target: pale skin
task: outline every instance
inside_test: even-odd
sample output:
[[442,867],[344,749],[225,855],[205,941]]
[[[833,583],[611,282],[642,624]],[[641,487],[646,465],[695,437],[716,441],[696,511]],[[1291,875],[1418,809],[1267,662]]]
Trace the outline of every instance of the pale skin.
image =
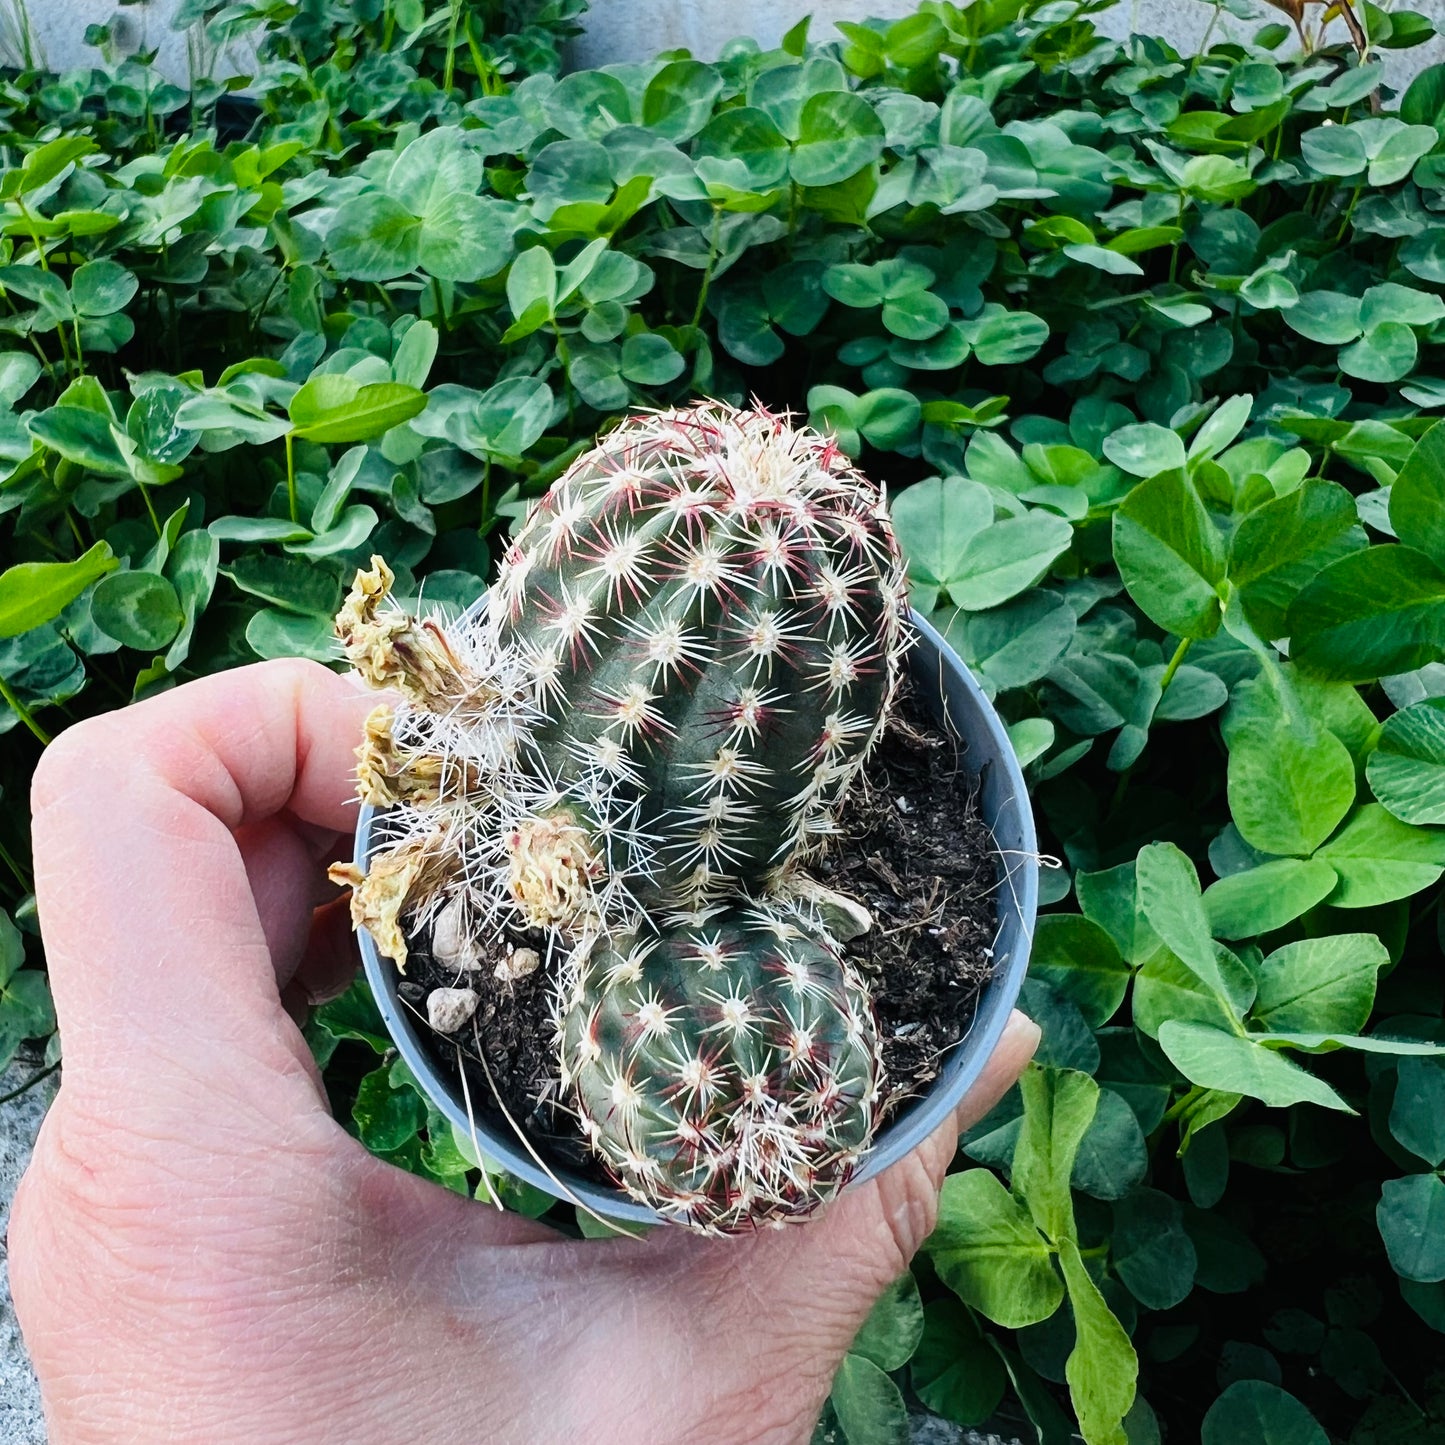
[[1018,1014],[955,1122],[877,1180],[849,1191],[807,1225],[720,1241],[664,1230],[645,1240],[566,1241],[544,1227],[456,1195],[373,1158],[334,1121],[297,1021],[307,1002],[334,995],[356,966],[344,909],[323,876],[354,822],[352,751],[374,699],[317,664],[278,662],[226,673],[70,729],[46,753],[34,785],[36,891],[65,1051],[63,1082],[14,1205],[8,1240],[14,1304],[42,1386],[53,1445],[266,1445],[564,1441],[791,1445],[806,1441],[839,1360],[875,1298],[902,1270],[934,1223],[938,1188],[960,1128],[983,1115],[1017,1078],[1038,1036]]

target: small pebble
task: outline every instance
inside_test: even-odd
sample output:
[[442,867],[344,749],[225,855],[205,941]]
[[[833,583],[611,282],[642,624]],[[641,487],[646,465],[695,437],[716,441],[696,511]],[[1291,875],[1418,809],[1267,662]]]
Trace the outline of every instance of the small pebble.
[[462,896],[457,895],[439,911],[434,925],[431,948],[434,959],[442,966],[462,972],[479,971],[483,966],[477,940],[464,930],[464,912]]
[[909,815],[913,810],[913,806],[906,797],[900,796],[894,800],[899,812],[905,815]]
[[536,971],[541,961],[539,953],[533,949],[524,947],[513,950],[497,964],[494,976],[500,980],[508,982],[515,982],[530,975]]
[[453,1034],[468,1021],[476,1011],[480,997],[474,990],[466,988],[439,988],[432,991],[427,998],[428,1021],[433,1029],[444,1034]]

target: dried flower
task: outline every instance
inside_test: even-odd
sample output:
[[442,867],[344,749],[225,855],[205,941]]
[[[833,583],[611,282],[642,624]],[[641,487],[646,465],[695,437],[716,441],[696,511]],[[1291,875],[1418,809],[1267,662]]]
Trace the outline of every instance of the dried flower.
[[383,704],[369,714],[365,723],[363,741],[356,751],[358,792],[363,801],[377,807],[387,807],[404,802],[420,807],[440,800],[444,763],[442,758],[398,749],[393,731],[395,715],[391,707]]
[[373,556],[371,570],[358,570],[353,587],[336,618],[335,631],[353,668],[373,687],[399,690],[409,701],[430,711],[445,713],[470,696],[480,684],[456,657],[441,627],[429,620],[419,622],[397,607],[385,607],[395,576],[382,558]]
[[524,824],[513,830],[506,841],[510,862],[508,890],[530,925],[544,927],[575,923],[581,915],[595,911],[592,896],[592,880],[602,872],[601,863],[591,848],[588,833],[565,812]]

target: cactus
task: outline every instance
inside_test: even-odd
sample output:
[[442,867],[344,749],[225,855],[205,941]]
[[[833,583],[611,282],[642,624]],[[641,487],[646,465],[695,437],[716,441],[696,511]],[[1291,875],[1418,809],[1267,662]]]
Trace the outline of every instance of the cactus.
[[710,1233],[732,1232],[759,1222],[781,1222],[807,1213],[845,1184],[871,1137],[881,1080],[873,1015],[867,994],[823,932],[778,909],[732,909],[710,919],[595,943],[580,969],[560,1022],[563,1083],[573,1090],[585,1134],[622,1187],[664,1216]]
[[[505,557],[495,588],[473,613],[448,629],[385,607],[391,579],[382,563],[362,574],[336,625],[349,659],[375,685],[399,687],[409,703],[388,734],[384,717],[374,721],[361,771],[369,800],[399,806],[387,825],[401,841],[425,830],[454,850],[451,873],[485,927],[504,926],[503,901],[526,926],[558,929],[570,938],[700,913],[728,897],[788,896],[810,891],[801,867],[833,830],[833,812],[886,722],[905,644],[903,570],[880,495],[829,441],[765,412],[712,403],[629,419],[571,467],[535,508]],[[435,813],[446,812],[450,826],[436,834]]]
[[[897,550],[878,491],[855,471],[833,443],[760,410],[705,403],[682,411],[640,416],[625,422],[573,466],[533,512],[503,561],[496,588],[498,638],[526,655],[542,719],[530,733],[532,752],[552,795],[543,811],[550,829],[559,817],[591,834],[609,869],[628,874],[637,900],[650,911],[698,911],[731,894],[774,892],[833,828],[833,811],[886,720],[904,644],[904,588]],[[635,842],[621,857],[606,835],[619,814]],[[546,853],[524,830],[515,845]]]
[[880,494],[828,440],[763,411],[711,403],[628,419],[572,466],[530,513],[486,598],[453,624],[415,620],[388,602],[393,577],[379,558],[362,573],[337,620],[337,637],[365,680],[400,692],[406,705],[372,713],[358,757],[361,795],[379,808],[367,872],[344,866],[333,875],[354,885],[354,917],[404,967],[407,937],[436,920],[477,955],[504,951],[509,933],[538,928],[555,975],[560,1077],[591,1144],[621,1185],[664,1215],[713,1233],[804,1215],[844,1184],[872,1139],[882,1071],[871,1004],[836,943],[869,927],[866,910],[809,879],[805,865],[836,829],[834,813],[887,721],[906,644],[904,572]]

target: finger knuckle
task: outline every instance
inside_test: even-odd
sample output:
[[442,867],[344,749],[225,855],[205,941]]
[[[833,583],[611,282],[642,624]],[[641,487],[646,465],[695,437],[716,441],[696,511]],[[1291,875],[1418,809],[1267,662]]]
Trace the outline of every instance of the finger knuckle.
[[103,760],[107,755],[115,726],[109,715],[85,720],[65,729],[46,747],[34,772],[31,790],[32,812],[38,816],[64,802],[81,786],[92,785],[104,773]]
[[321,662],[303,658],[278,658],[257,664],[257,675],[268,688],[273,687],[278,691],[284,690],[297,691],[334,679],[335,674]]

